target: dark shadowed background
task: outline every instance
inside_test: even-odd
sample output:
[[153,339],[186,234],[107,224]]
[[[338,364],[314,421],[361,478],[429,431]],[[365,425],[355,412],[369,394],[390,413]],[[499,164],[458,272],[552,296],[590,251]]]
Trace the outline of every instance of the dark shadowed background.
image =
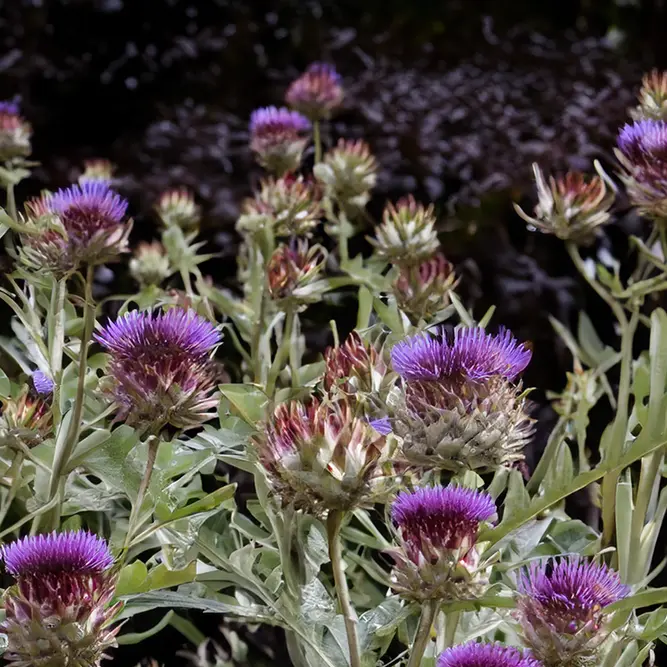
[[[538,455],[555,417],[544,391],[561,389],[572,361],[550,326],[549,315],[575,327],[577,311],[585,307],[606,342],[615,342],[607,310],[583,287],[559,241],[527,232],[510,206],[513,199],[532,207],[531,161],[548,170],[589,169],[596,157],[613,172],[612,146],[645,70],[667,64],[667,11],[662,0],[565,0],[558,2],[467,0],[370,0],[330,3],[314,0],[4,0],[0,5],[0,99],[18,96],[34,130],[34,156],[41,164],[31,180],[21,185],[19,197],[66,184],[77,177],[84,159],[103,156],[118,165],[119,189],[131,200],[136,238],[149,238],[157,232],[151,209],[158,194],[169,186],[185,185],[194,191],[205,212],[203,236],[221,257],[204,266],[217,282],[233,284],[236,239],[233,227],[240,203],[260,176],[247,148],[247,120],[254,107],[280,103],[288,82],[312,60],[330,60],[344,76],[347,96],[344,108],[331,125],[326,139],[365,137],[382,165],[379,184],[370,209],[377,218],[386,200],[410,192],[439,206],[444,249],[462,277],[462,294],[478,315],[496,303],[496,319],[533,344],[535,355],[525,382],[538,388],[535,396],[538,431],[528,463]],[[150,656],[166,666],[184,664],[174,653],[187,644],[175,630],[166,630],[148,642],[116,651],[114,664],[131,666]],[[625,257],[628,233],[638,233],[641,224],[620,200],[617,224],[607,229],[599,245]],[[278,632],[238,630],[251,645],[251,665],[265,656],[286,663],[284,645]],[[216,617],[191,615],[200,630],[225,645]],[[594,443],[609,417],[609,405],[600,405],[592,415],[590,440]],[[130,280],[121,265],[109,279],[120,289]],[[585,512],[586,499],[573,499],[572,512]],[[322,346],[328,341],[314,328],[312,344]],[[155,621],[143,616],[132,629],[147,628]]]

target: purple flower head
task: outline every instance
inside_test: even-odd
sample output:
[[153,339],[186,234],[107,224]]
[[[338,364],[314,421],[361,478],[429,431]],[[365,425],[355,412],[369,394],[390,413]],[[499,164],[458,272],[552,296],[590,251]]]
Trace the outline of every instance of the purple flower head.
[[37,219],[47,216],[57,216],[62,229],[57,230],[47,226],[41,234],[25,236],[24,245],[33,264],[55,269],[70,270],[81,264],[96,264],[111,260],[126,249],[130,225],[125,219],[128,204],[126,200],[109,188],[108,183],[101,181],[86,181],[45,195],[26,204],[30,216]]
[[667,160],[667,122],[660,120],[641,120],[624,126],[620,131],[617,142],[620,152],[633,163],[640,164],[653,160],[663,162]]
[[531,357],[531,351],[516,341],[508,330],[502,329],[497,335],[489,334],[480,328],[463,328],[455,330],[453,342],[448,341],[443,331],[434,336],[427,334],[420,334],[398,343],[391,351],[393,369],[407,381],[434,381],[456,379],[471,380],[475,382],[482,382],[497,376],[513,381],[526,367]]
[[310,65],[305,72],[289,86],[285,99],[287,104],[314,120],[328,117],[334,109],[340,106],[343,98],[342,79],[333,66],[325,63],[315,62]]
[[255,110],[251,115],[250,124],[250,144],[260,163],[270,171],[281,175],[287,172],[292,172],[298,169],[307,140],[303,137],[311,128],[310,121],[305,117],[296,111],[292,111],[286,108],[277,108],[272,106]]
[[389,435],[392,431],[391,423],[388,417],[384,417],[369,421],[371,427],[380,434],[385,436]]
[[40,397],[47,397],[52,394],[54,386],[53,380],[42,371],[36,370],[31,377],[34,389]]
[[520,650],[510,646],[506,646],[498,642],[490,643],[482,643],[475,640],[446,649],[439,657],[437,663],[437,667],[541,667],[540,661],[532,657],[529,652]]
[[207,411],[218,402],[211,397],[215,376],[211,354],[221,339],[220,334],[213,324],[193,311],[175,308],[165,312],[134,311],[110,323],[94,336],[110,353],[109,373],[114,383],[114,397],[120,407],[120,417],[131,423],[149,423],[162,426],[169,423],[178,428],[188,428],[208,419]]
[[309,120],[298,112],[290,110],[284,107],[278,108],[274,106],[270,106],[257,109],[252,112],[249,127],[251,137],[259,136],[278,137],[283,137],[286,135],[296,137],[311,130],[311,124]]
[[100,574],[109,569],[113,563],[113,558],[105,540],[91,533],[84,531],[58,533],[54,532],[47,535],[28,536],[2,547],[0,555],[8,572],[18,578],[50,574],[69,573],[85,575]]
[[622,583],[618,574],[606,566],[597,564],[575,555],[551,560],[544,560],[533,564],[521,574],[518,583],[518,589],[521,595],[519,606],[527,622],[532,625],[539,621],[547,624],[558,632],[573,634],[591,623],[595,631],[600,622],[604,607],[627,596],[631,590]]
[[0,115],[13,116],[19,116],[20,112],[20,108],[18,103],[14,101],[0,101]]
[[398,495],[392,506],[392,519],[399,529],[408,555],[414,563],[425,556],[429,560],[436,558],[439,551],[471,547],[475,543],[480,523],[490,519],[496,514],[496,506],[490,495],[471,489],[453,486],[443,487],[423,487],[411,492],[403,492]]
[[114,645],[118,628],[112,628],[111,623],[122,606],[111,604],[115,589],[116,573],[112,568],[114,560],[104,539],[85,531],[78,531],[29,536],[2,547],[0,555],[8,572],[18,581],[6,590],[4,597],[5,618],[0,625],[0,629],[7,637],[8,644],[5,658],[14,665],[98,665],[106,649]]

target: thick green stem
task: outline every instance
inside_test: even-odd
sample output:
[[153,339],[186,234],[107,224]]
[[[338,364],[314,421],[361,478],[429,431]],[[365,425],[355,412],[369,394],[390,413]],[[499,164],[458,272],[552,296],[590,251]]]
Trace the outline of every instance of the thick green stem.
[[55,289],[57,290],[56,297],[55,310],[53,314],[54,320],[54,326],[51,335],[51,343],[49,353],[49,362],[52,378],[54,382],[52,405],[53,422],[56,427],[60,424],[61,415],[60,410],[60,390],[64,341],[65,311],[64,305],[67,288],[66,283],[66,279],[63,278],[57,282]]
[[126,554],[135,532],[140,523],[142,505],[150,485],[160,442],[159,437],[155,435],[150,435],[147,439],[146,443],[147,447],[147,457],[146,468],[139,487],[136,500],[133,504],[129,520],[127,533],[125,538],[123,550],[124,554]]
[[[64,445],[61,449],[56,451],[53,463],[48,495],[49,503],[56,497],[63,481],[63,476],[67,474],[69,460],[76,446],[80,435],[84,401],[84,393],[87,368],[87,356],[95,320],[95,306],[92,295],[92,288],[94,271],[92,266],[88,266],[85,279],[84,300],[83,331],[80,344],[78,370],[78,380],[74,404],[72,410],[72,417]],[[60,502],[54,509],[51,519],[51,525],[54,530],[58,527],[60,520]],[[62,494],[60,496],[62,503]]]
[[7,211],[9,215],[14,222],[18,222],[18,217],[13,182],[7,185],[6,189]]
[[445,621],[445,648],[455,645],[455,638],[461,614],[461,611],[453,611],[446,614]]
[[438,609],[439,603],[437,600],[430,600],[423,603],[421,610],[421,615],[410,654],[409,662],[406,667],[419,667],[423,658],[426,648],[430,639],[433,622]]
[[[633,357],[632,352],[634,337],[639,318],[639,314],[636,309],[632,314],[629,322],[622,326],[621,353],[621,365],[616,413],[607,447],[604,456],[613,463],[623,455],[628,419]],[[603,532],[602,541],[603,547],[611,544],[615,528],[615,510],[616,488],[620,472],[616,470],[605,475],[602,482],[602,510]]]
[[0,527],[1,527],[15,498],[21,483],[23,481],[20,472],[24,457],[21,451],[17,451],[14,455],[11,465],[7,473],[7,475],[11,481],[11,485],[6,499],[0,510]]
[[327,519],[327,531],[330,557],[333,570],[336,593],[345,625],[350,656],[350,667],[361,667],[361,662],[357,627],[358,619],[351,603],[343,562],[340,532],[344,514],[340,511],[331,511]]
[[284,365],[288,357],[291,344],[295,315],[293,307],[288,306],[285,316],[285,321],[282,339],[275,356],[268,375],[266,386],[266,392],[267,396],[273,396],[278,376]]
[[321,139],[320,124],[319,120],[315,120],[313,124],[313,130],[314,156],[315,164],[321,163],[322,158],[322,148]]

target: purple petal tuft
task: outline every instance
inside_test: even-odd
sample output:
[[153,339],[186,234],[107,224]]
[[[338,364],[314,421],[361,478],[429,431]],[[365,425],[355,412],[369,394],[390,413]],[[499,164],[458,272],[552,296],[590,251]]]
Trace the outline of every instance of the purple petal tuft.
[[438,658],[437,667],[541,667],[540,661],[532,657],[530,653],[510,646],[506,646],[498,642],[486,643],[471,641],[466,643],[446,649]]

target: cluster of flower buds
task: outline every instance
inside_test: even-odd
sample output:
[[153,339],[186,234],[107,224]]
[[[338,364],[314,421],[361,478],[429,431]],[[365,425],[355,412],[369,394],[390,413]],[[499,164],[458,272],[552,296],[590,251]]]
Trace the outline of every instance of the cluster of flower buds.
[[250,147],[257,157],[259,163],[272,173],[280,176],[288,172],[293,172],[297,170],[301,163],[303,152],[308,142],[308,134],[312,128],[309,120],[298,112],[283,108],[271,107],[256,109],[251,115],[250,126]]
[[174,308],[164,312],[133,311],[102,328],[94,337],[110,352],[109,373],[109,389],[119,408],[119,418],[131,425],[147,426],[156,432],[168,424],[180,430],[197,426],[211,418],[218,399],[212,394],[215,383],[215,371],[211,356],[220,341],[220,333],[209,321],[192,311]]
[[376,186],[378,165],[375,157],[371,154],[369,146],[363,140],[349,141],[340,139],[336,147],[326,153],[322,162],[315,165],[313,170],[316,177],[323,185],[328,196],[335,201],[345,210],[350,209],[363,209],[370,199],[371,191]]
[[132,223],[126,220],[127,201],[112,191],[104,181],[88,181],[51,193],[47,193],[26,203],[28,229],[21,236],[22,244],[21,255],[24,262],[30,267],[65,274],[75,270],[82,265],[94,265],[111,261],[126,250]]
[[375,238],[368,239],[374,247],[378,256],[394,264],[403,265],[414,265],[433,256],[439,250],[440,246],[435,228],[436,220],[433,206],[425,207],[410,195],[400,200],[396,205],[388,203],[383,214],[383,222],[375,229]]
[[108,185],[112,183],[114,172],[114,165],[108,160],[99,158],[84,161],[84,170],[79,179],[79,184],[83,184],[87,182],[102,182]]
[[387,484],[392,478],[387,469],[390,454],[385,437],[372,428],[365,418],[356,415],[350,404],[343,400],[321,402],[313,398],[309,403],[293,402],[280,404],[255,440],[258,457],[274,491],[285,505],[293,503],[296,508],[320,516],[331,510],[350,510],[378,500],[386,493]]
[[485,572],[480,569],[480,557],[476,545],[480,523],[490,521],[496,514],[496,505],[488,494],[460,487],[422,487],[412,492],[401,492],[392,505],[392,520],[397,532],[398,547],[390,552],[395,562],[392,574],[392,587],[407,599],[419,601],[430,600],[470,599],[480,595],[488,582]]
[[142,286],[159,285],[170,275],[171,271],[169,258],[163,245],[156,241],[149,243],[143,242],[138,244],[133,257],[129,263],[129,268],[131,276]]
[[341,78],[333,66],[323,63],[316,62],[311,64],[303,74],[291,83],[286,93],[285,100],[288,105],[314,121],[327,118],[342,104],[344,94],[343,91]]
[[269,292],[273,300],[284,305],[288,301],[298,305],[304,304],[318,300],[324,284],[318,277],[326,260],[326,252],[321,245],[310,245],[306,239],[294,239],[286,245],[280,245],[274,252],[267,265],[267,276]]
[[569,172],[562,178],[550,177],[547,183],[538,165],[533,165],[538,198],[533,217],[525,213],[518,205],[514,205],[515,210],[528,223],[543,233],[555,235],[560,239],[582,245],[588,245],[592,242],[599,227],[609,221],[610,217],[609,211],[615,199],[616,187],[603,169],[599,162],[595,161],[594,165],[598,175],[589,178],[578,172]]
[[279,178],[270,178],[262,182],[260,190],[253,197],[245,201],[242,214],[237,221],[238,232],[254,234],[266,229],[272,229],[276,237],[308,236],[318,224],[322,215],[320,194],[312,182],[300,176],[287,175]]
[[582,667],[599,664],[598,660],[600,647],[610,635],[605,607],[627,596],[631,590],[622,584],[617,573],[605,566],[590,562],[578,556],[568,556],[559,559],[545,560],[533,564],[521,574],[518,583],[518,617],[520,621],[520,632],[525,643],[546,667]]
[[402,454],[409,463],[423,467],[446,469],[456,472],[464,469],[491,470],[503,465],[509,465],[523,458],[522,450],[530,435],[531,423],[525,412],[525,399],[519,386],[514,381],[530,362],[531,352],[507,331],[492,336],[480,328],[458,328],[450,340],[443,331],[436,335],[418,334],[395,345],[391,351],[392,367],[400,377],[400,382],[389,394],[387,402],[394,414],[390,425],[401,440]]
[[6,590],[4,596],[5,619],[0,625],[0,630],[6,634],[8,643],[4,658],[15,667],[98,667],[107,649],[115,645],[115,636],[119,628],[111,625],[120,610],[120,604],[112,604],[116,577],[113,568],[113,558],[104,539],[83,531],[25,537],[4,547],[1,553],[7,572],[16,579],[16,584]]
[[431,258],[416,266],[400,266],[398,275],[393,284],[393,291],[398,307],[415,321],[432,317],[449,305],[450,301],[450,292],[455,287],[456,281],[453,265],[447,261],[442,253],[438,253]]
[[667,217],[667,121],[659,120],[642,120],[624,126],[620,132],[615,153],[623,169],[622,179],[626,187],[631,202],[638,208],[641,213],[657,220],[662,220]]
[[17,396],[2,400],[2,412],[0,416],[0,446],[13,446],[19,442],[24,445],[30,447],[38,444],[51,433],[52,421],[51,401],[54,383],[46,374],[37,370],[31,377],[32,387],[25,386]]
[[527,651],[521,650],[511,646],[506,646],[499,642],[482,643],[473,640],[447,649],[439,656],[436,667],[543,667],[539,661]]
[[159,198],[155,208],[156,213],[166,228],[174,227],[179,228],[185,232],[194,232],[198,230],[201,219],[201,213],[200,208],[196,203],[193,194],[185,188],[178,188],[164,191]]
[[639,105],[629,113],[634,120],[639,121],[648,119],[653,120],[667,120],[667,72],[662,72],[654,70],[643,77],[641,90],[638,97]]
[[5,101],[0,103],[0,162],[8,162],[20,158],[24,158],[30,155],[31,151],[31,143],[32,129],[30,125],[20,114],[18,103]]

